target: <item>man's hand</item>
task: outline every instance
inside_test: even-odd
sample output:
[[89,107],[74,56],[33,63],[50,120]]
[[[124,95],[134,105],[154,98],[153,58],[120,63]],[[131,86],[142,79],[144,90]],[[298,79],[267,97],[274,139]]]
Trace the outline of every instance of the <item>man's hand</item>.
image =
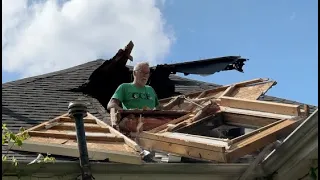
[[123,109],[120,107],[121,102],[117,99],[111,98],[107,106],[107,109],[110,110],[112,109],[110,108],[115,108],[115,110],[118,110],[116,111],[121,110]]

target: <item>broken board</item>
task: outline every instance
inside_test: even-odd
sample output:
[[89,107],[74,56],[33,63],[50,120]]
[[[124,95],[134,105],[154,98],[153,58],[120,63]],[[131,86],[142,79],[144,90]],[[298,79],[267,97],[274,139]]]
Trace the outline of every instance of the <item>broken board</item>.
[[[186,94],[185,96],[191,100],[201,105],[205,104],[205,102],[211,99],[212,100],[216,100],[221,98],[222,97],[230,97],[251,100],[257,100],[260,96],[265,94],[271,87],[277,84],[276,81],[271,81],[267,79],[260,78],[241,82],[212,89],[207,90],[205,91]],[[196,109],[197,105],[190,103],[190,101],[186,101],[183,103],[178,107],[176,106],[172,108],[172,110],[183,109],[188,111],[192,111]],[[160,103],[164,104],[169,102],[172,98],[168,98],[160,100]]]
[[299,121],[291,119],[287,120],[279,120],[248,133],[233,139],[227,139],[203,136],[194,135],[176,132],[160,131],[154,133],[150,132],[140,132],[136,137],[138,144],[142,147],[148,150],[153,150],[175,154],[186,157],[208,161],[212,161],[228,163],[233,162],[239,158],[247,154],[250,154],[258,150],[275,141],[279,138],[284,137],[294,130]]
[[[84,119],[84,123],[88,152],[89,160],[107,160],[115,162],[134,164],[141,164],[142,160],[140,154],[141,149],[136,143],[89,113],[87,115]],[[28,133],[29,137],[25,140],[23,142],[22,146],[13,145],[11,149],[16,150],[40,153],[48,153],[54,155],[59,155],[73,157],[79,157],[79,153],[76,134],[74,119],[69,117],[67,113],[63,115],[31,128],[21,133]]]
[[115,113],[115,109],[111,109],[111,122],[115,122],[113,123],[118,126],[119,130],[124,133],[136,132],[141,130],[145,131],[150,130],[157,127],[162,125],[172,120],[180,117],[185,115],[189,112],[188,111],[179,110],[181,111],[172,110],[120,110]]
[[[294,105],[279,103],[272,103],[263,101],[246,99],[242,99],[236,96],[232,97],[236,94],[240,95],[245,92],[238,89],[237,93],[234,93],[238,86],[229,86],[219,93],[216,99],[212,99],[212,93],[217,93],[217,91],[211,91],[206,95],[202,92],[195,99],[201,98],[206,102],[199,105],[204,107],[197,108],[193,111],[183,116],[173,120],[146,132],[138,133],[137,138],[138,144],[144,148],[150,150],[155,150],[167,152],[187,157],[209,161],[227,162],[231,162],[243,156],[254,152],[275,141],[280,137],[282,137],[293,130],[298,125],[300,114],[298,105]],[[213,124],[216,130],[222,126],[225,128],[255,128],[249,133],[240,135],[229,139],[216,137],[210,137],[197,134],[190,135],[192,127],[197,126],[202,123]],[[220,107],[209,111],[210,113],[200,118],[196,118],[199,114],[211,104],[215,106],[212,102],[216,102]],[[259,87],[255,97],[266,91],[261,90],[262,86]],[[272,83],[265,83],[264,87],[271,87]],[[219,115],[223,117],[223,121],[217,118]],[[187,108],[185,106],[180,109]]]

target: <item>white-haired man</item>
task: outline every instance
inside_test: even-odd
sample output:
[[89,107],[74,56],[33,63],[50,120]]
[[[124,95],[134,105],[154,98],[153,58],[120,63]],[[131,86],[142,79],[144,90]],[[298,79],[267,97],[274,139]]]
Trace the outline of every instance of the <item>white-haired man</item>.
[[150,75],[150,70],[149,65],[146,61],[135,65],[134,67],[133,74],[134,80],[130,83],[124,83],[119,86],[116,90],[109,102],[107,108],[109,110],[114,107],[116,110],[127,109],[160,109],[165,110],[170,109],[176,105],[179,105],[183,101],[183,96],[179,96],[174,99],[167,104],[163,106],[160,105],[157,95],[153,88],[150,86],[146,85]]

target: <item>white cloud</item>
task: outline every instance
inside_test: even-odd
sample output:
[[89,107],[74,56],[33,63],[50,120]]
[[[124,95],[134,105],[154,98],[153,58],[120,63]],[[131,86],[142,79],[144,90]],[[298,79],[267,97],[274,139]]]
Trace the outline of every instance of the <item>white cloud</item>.
[[174,40],[173,33],[168,27],[164,18],[160,10],[157,6],[158,0],[71,0],[61,3],[61,0],[34,1],[30,4],[27,0],[2,0],[2,34],[3,70],[10,72],[18,72],[24,77],[46,73],[66,68],[100,58],[110,59],[117,52],[118,48],[122,48],[131,40],[134,42],[135,46],[132,54],[135,60],[147,60],[154,64],[163,62],[163,58],[167,55]]

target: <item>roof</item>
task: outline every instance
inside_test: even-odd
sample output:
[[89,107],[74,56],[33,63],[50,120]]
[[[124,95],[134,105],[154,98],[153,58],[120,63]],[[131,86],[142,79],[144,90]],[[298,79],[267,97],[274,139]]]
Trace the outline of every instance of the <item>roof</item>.
[[[303,175],[308,173],[310,170],[310,160],[315,160],[318,162],[318,115],[318,109],[317,109],[304,121],[289,135],[285,138],[283,142],[275,151],[271,152],[265,160],[261,164],[262,168],[266,174],[271,174],[277,171],[275,179],[280,179],[285,175],[289,179],[293,179],[297,177],[301,177],[298,179],[302,179]],[[290,149],[290,151],[287,150]]]
[[[99,59],[67,69],[42,75],[23,79],[2,84],[2,122],[7,124],[8,129],[16,133],[20,127],[29,128],[60,115],[67,110],[68,105],[70,101],[81,100],[86,102],[89,112],[96,117],[105,122],[109,123],[108,114],[104,108],[96,99],[78,92],[70,92],[69,90],[81,86],[90,76],[93,71],[103,64],[104,60]],[[220,86],[215,84],[192,80],[174,75],[170,75],[170,80],[175,80],[176,86],[175,91],[184,94],[196,91],[201,91]],[[20,161],[30,161],[36,157],[36,153],[16,152],[8,151],[9,155],[13,155]],[[303,104],[297,102],[269,96],[264,96],[261,100],[286,103],[291,104]],[[56,157],[56,161],[74,161],[78,158]],[[314,106],[310,106],[310,114],[317,108]],[[7,153],[7,148],[3,145],[2,150],[3,153]]]

